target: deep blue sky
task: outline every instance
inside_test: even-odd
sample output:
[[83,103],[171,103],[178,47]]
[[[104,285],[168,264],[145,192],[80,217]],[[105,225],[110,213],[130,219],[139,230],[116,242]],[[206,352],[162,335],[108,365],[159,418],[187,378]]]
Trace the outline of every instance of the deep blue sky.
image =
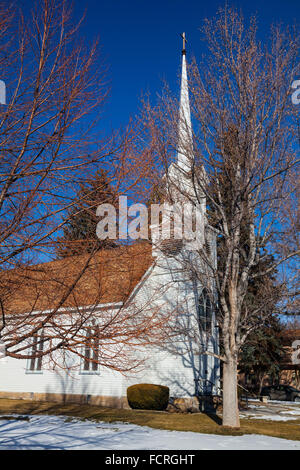
[[[188,40],[188,57],[192,55],[198,56],[204,51],[204,47],[199,30],[204,18],[213,16],[219,6],[223,6],[224,2],[219,0],[129,0],[74,0],[74,13],[77,18],[86,8],[87,12],[82,32],[84,37],[91,40],[98,35],[103,48],[104,59],[109,67],[108,77],[111,83],[111,94],[106,108],[105,119],[105,128],[114,127],[126,124],[128,117],[136,113],[141,93],[148,91],[154,96],[161,89],[162,80],[166,80],[175,92],[179,91],[178,76],[180,69],[181,40],[179,34],[185,30]],[[280,21],[287,24],[292,24],[300,18],[300,0],[228,0],[228,4],[241,8],[246,18],[256,12],[258,16],[261,36],[267,35],[271,23]]]

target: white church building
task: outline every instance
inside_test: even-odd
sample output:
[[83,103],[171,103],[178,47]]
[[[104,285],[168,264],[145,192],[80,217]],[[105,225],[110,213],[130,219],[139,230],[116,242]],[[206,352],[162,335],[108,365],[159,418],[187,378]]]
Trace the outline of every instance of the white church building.
[[[184,399],[189,404],[198,397],[218,395],[220,390],[220,371],[218,330],[214,304],[211,300],[214,295],[213,284],[210,290],[198,278],[191,275],[193,269],[187,269],[187,265],[195,267],[194,272],[209,272],[209,268],[205,266],[197,251],[204,243],[209,243],[210,263],[216,267],[216,232],[206,223],[206,203],[204,193],[198,210],[201,226],[195,241],[182,240],[160,241],[157,237],[158,231],[153,230],[152,243],[144,242],[109,250],[101,250],[90,263],[89,267],[75,289],[75,293],[64,306],[77,315],[83,309],[88,310],[92,304],[95,318],[100,318],[104,312],[111,314],[121,309],[129,311],[134,308],[144,312],[156,308],[166,311],[177,311],[175,321],[178,332],[172,339],[158,345],[145,346],[145,353],[137,349],[136,355],[145,356],[142,367],[125,374],[111,367],[88,361],[89,354],[86,350],[86,359],[70,353],[65,357],[63,367],[55,367],[44,357],[32,359],[18,359],[4,355],[0,360],[0,397],[86,403],[117,407],[127,407],[126,391],[128,386],[141,383],[156,384],[168,386],[170,390],[170,397]],[[179,139],[176,162],[172,163],[168,171],[168,186],[174,200],[184,204],[184,197],[193,198],[189,179],[191,163],[184,153],[181,142],[192,141],[192,133],[187,76],[185,46],[182,53],[182,68],[180,106]],[[11,314],[22,316],[32,310],[33,291],[30,279],[20,292],[16,292],[10,305]],[[71,271],[80,267],[80,256],[41,264],[41,271],[59,272],[60,277],[67,277]],[[55,287],[52,281],[46,299],[39,298],[33,314],[44,314],[55,297]],[[101,284],[103,291],[101,296],[97,295],[97,287]]]

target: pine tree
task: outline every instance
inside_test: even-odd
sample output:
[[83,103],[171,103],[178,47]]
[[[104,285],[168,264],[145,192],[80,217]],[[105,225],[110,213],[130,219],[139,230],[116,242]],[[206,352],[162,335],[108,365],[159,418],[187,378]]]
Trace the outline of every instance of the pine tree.
[[266,323],[259,329],[250,334],[242,348],[239,359],[239,371],[251,377],[251,381],[258,394],[260,395],[264,377],[268,376],[271,382],[276,382],[279,380],[280,370],[280,363],[283,358],[285,352],[283,342],[283,338],[282,334],[283,328],[278,318],[273,314]]
[[96,215],[96,209],[100,204],[109,203],[116,207],[117,203],[117,194],[111,186],[106,172],[102,170],[96,172],[95,176],[89,179],[85,185],[81,185],[76,197],[77,202],[69,211],[66,218],[66,222],[63,227],[63,235],[58,241],[56,251],[57,257],[60,258],[97,251],[103,248],[113,248],[117,246],[116,241],[108,239],[104,240],[100,240],[96,234],[96,227],[99,219]]

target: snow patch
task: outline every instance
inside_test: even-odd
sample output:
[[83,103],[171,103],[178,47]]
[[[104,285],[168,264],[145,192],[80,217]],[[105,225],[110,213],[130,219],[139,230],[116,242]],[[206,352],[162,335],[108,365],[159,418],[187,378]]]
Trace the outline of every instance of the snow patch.
[[75,450],[79,449],[120,450],[224,450],[256,449],[261,450],[267,449],[278,450],[300,450],[300,441],[294,441],[259,435],[225,436],[190,432],[168,431],[149,428],[126,423],[111,423],[87,421],[63,417],[42,415],[43,416],[30,416],[28,421],[13,419],[1,419],[0,436],[0,449],[56,449]]
[[261,420],[280,421],[287,421],[296,420],[299,418],[295,417],[286,416],[278,415],[251,415],[246,414],[244,416],[250,419]]

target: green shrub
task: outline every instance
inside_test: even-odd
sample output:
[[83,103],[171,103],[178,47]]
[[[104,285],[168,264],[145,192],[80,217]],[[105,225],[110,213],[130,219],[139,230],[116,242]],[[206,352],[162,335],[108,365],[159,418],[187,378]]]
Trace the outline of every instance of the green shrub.
[[169,388],[165,386],[150,384],[137,384],[127,388],[127,396],[128,402],[131,408],[134,409],[160,410],[164,410],[167,408],[169,399]]

